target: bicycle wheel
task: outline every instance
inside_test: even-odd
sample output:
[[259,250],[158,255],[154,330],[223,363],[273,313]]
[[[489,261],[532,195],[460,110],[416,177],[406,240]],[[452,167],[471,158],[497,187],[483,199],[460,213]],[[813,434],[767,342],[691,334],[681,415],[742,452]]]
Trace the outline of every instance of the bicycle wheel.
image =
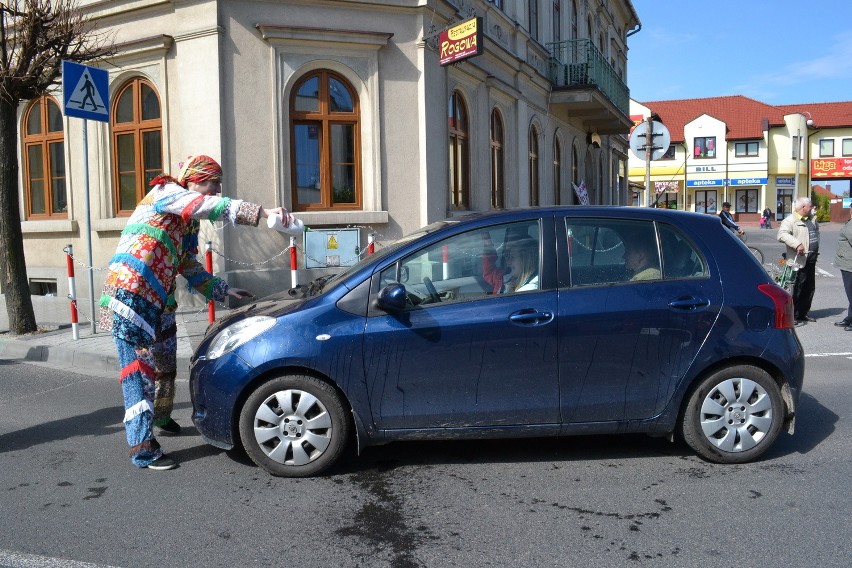
[[748,237],[746,232],[741,233],[743,234],[738,234],[738,236],[744,244],[748,242]]
[[764,262],[764,256],[761,250],[755,247],[751,246],[748,247],[748,248],[759,262],[762,266]]

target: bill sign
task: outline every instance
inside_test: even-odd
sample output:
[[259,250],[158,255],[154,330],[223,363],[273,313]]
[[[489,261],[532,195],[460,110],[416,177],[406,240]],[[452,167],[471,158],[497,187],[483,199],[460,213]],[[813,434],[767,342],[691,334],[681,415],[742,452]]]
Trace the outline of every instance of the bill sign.
[[482,24],[480,17],[473,17],[439,33],[439,42],[440,65],[445,65],[481,54],[482,42],[481,32]]

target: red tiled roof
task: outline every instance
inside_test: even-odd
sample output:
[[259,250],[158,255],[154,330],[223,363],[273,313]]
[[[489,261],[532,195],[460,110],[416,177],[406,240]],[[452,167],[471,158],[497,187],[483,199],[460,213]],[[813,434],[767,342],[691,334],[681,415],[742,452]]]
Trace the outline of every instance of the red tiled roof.
[[815,128],[835,128],[852,127],[852,101],[847,101],[843,102],[814,103],[790,105],[785,105],[774,107],[782,110],[785,114],[800,113],[807,117],[810,116],[813,120],[813,124]]
[[814,184],[812,187],[812,191],[820,195],[828,196],[831,199],[835,199],[841,197],[833,192],[829,188]]
[[852,127],[852,101],[828,103],[807,103],[792,105],[772,106],[741,95],[719,97],[660,101],[639,103],[649,108],[667,126],[673,142],[684,142],[683,126],[704,114],[711,116],[725,123],[727,127],[727,140],[753,140],[763,138],[764,127],[784,126],[783,116],[797,112],[813,118],[815,128],[829,128]]
[[657,115],[669,131],[673,142],[684,142],[683,126],[705,113],[727,124],[727,140],[753,140],[763,138],[763,124],[765,118],[770,126],[782,126],[784,113],[776,107],[740,95],[720,97],[661,101],[641,103]]

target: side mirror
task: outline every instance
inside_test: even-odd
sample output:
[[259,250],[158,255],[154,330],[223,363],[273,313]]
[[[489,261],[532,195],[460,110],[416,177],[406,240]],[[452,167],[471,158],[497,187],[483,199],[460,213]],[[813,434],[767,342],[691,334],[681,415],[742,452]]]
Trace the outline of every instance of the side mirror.
[[405,286],[399,283],[391,283],[380,291],[376,303],[377,307],[387,312],[401,312],[406,308],[407,294]]

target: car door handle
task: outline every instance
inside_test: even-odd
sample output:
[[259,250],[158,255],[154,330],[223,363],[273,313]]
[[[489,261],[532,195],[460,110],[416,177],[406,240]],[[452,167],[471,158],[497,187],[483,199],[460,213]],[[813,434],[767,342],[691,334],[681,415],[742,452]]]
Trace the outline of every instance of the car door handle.
[[674,309],[688,311],[694,311],[699,309],[708,307],[710,303],[709,299],[690,298],[692,297],[675,300],[670,302],[669,306]]
[[537,326],[549,323],[554,319],[553,313],[549,311],[542,311],[535,309],[526,309],[514,313],[509,316],[510,321],[515,324],[525,326]]

